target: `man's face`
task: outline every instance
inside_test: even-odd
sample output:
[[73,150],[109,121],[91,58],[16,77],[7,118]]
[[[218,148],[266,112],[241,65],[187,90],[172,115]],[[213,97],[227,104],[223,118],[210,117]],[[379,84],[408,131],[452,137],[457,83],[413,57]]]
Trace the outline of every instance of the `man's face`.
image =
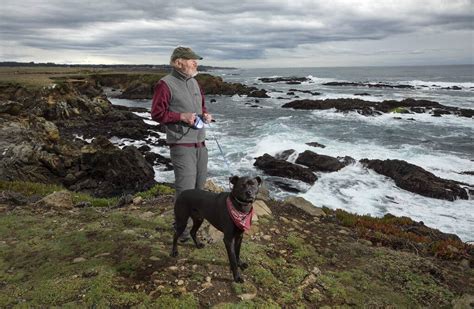
[[180,69],[181,71],[189,76],[195,76],[197,73],[198,63],[197,65],[197,60],[191,59],[180,59]]

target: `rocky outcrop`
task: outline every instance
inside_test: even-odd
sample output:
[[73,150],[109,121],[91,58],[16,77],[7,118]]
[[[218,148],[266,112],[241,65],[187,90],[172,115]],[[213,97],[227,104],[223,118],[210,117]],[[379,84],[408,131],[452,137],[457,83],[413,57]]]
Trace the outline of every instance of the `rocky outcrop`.
[[288,162],[284,160],[279,160],[268,154],[264,154],[264,155],[257,158],[253,165],[262,170],[269,175],[299,180],[311,184],[313,184],[317,179],[316,175],[313,174],[310,169]]
[[364,159],[359,162],[378,173],[384,175],[393,179],[398,187],[428,197],[453,201],[457,199],[468,199],[468,195],[465,189],[461,187],[461,183],[455,181],[443,179],[436,176],[420,167],[401,160],[374,160]]
[[110,196],[121,195],[146,190],[154,184],[154,172],[152,167],[144,158],[135,146],[125,146],[122,150],[112,144],[104,137],[99,136],[90,144],[82,147],[79,168],[75,173],[68,173],[67,180],[72,190],[88,192],[95,196]]
[[[154,183],[154,173],[152,168],[138,150],[131,148],[120,149],[100,138],[91,146],[81,140],[72,137],[76,134],[92,138],[106,131],[107,136],[129,137],[141,139],[150,135],[149,126],[143,122],[141,118],[128,111],[114,109],[97,85],[88,81],[75,81],[60,84],[33,92],[13,87],[8,87],[2,95],[6,100],[0,102],[0,179],[59,184],[73,190],[89,192],[96,196],[108,196],[144,190]],[[18,94],[28,93],[29,97],[17,96],[18,101],[11,101],[12,97]]]
[[339,112],[345,112],[354,111],[366,116],[374,116],[393,111],[396,111],[401,108],[410,113],[417,113],[430,112],[434,115],[449,114],[453,114],[465,117],[472,117],[474,110],[466,109],[460,109],[455,107],[445,106],[433,101],[425,100],[405,99],[401,101],[390,100],[386,100],[382,102],[372,102],[359,99],[349,99],[341,98],[339,99],[311,100],[297,100],[287,103],[282,106],[284,108],[288,108],[308,110],[320,110],[335,109]]
[[296,163],[309,167],[312,171],[319,172],[334,172],[343,168],[347,165],[336,158],[325,155],[321,155],[308,150],[307,150],[297,156]]
[[[207,74],[201,73],[195,77],[205,95],[246,95],[250,97],[267,98],[269,97],[265,90],[247,86],[239,83],[232,83],[224,82],[222,78]],[[112,79],[106,79],[106,85],[110,87],[115,87],[120,88],[124,91],[117,97],[127,99],[152,99],[155,85],[160,78],[165,75],[153,75],[148,76],[136,75],[138,76],[130,75],[128,84],[123,77],[117,80],[117,84],[113,84]]]
[[414,89],[415,87],[411,85],[397,84],[394,85],[381,83],[369,83],[349,82],[327,82],[329,83],[325,83],[322,85],[329,86],[354,86],[359,87],[380,88],[389,88],[408,89]]
[[284,82],[287,84],[302,84],[300,83],[305,82],[310,81],[310,79],[306,77],[298,77],[293,76],[289,77],[285,77],[265,78],[260,78],[258,79],[264,83],[271,83]]

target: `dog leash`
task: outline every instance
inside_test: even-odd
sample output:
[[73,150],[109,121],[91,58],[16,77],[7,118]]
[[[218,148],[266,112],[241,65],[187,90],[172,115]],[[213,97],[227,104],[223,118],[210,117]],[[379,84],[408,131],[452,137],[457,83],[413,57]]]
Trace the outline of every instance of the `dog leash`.
[[[224,161],[227,168],[227,170],[230,176],[233,176],[231,171],[229,162],[228,162],[227,158],[226,158],[221,146],[214,134],[212,134],[212,137],[215,141],[217,145],[221,155]],[[209,128],[211,128],[211,124],[210,123],[206,123],[206,126],[207,124]],[[230,189],[231,189],[231,186],[230,179],[228,184]]]
[[[231,176],[232,176],[232,174],[230,170],[230,165],[224,153],[220,144],[217,139],[213,134],[212,138],[214,139],[217,145],[221,155],[224,160],[225,163],[228,171]],[[206,124],[211,128],[211,124],[209,123]]]

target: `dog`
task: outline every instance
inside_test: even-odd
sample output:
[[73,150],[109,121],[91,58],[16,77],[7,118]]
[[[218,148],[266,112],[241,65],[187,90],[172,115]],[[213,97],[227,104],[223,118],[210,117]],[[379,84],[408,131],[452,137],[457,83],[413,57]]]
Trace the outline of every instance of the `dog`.
[[233,185],[232,192],[215,193],[197,189],[186,190],[181,193],[176,200],[174,210],[176,223],[172,249],[170,256],[174,257],[178,256],[177,241],[185,229],[189,217],[193,219],[193,224],[190,234],[197,248],[203,248],[204,246],[196,237],[196,233],[205,219],[224,234],[224,241],[234,281],[240,283],[244,282],[239,269],[243,270],[249,266],[240,259],[240,250],[244,231],[250,228],[251,220],[253,213],[253,209],[252,205],[255,200],[262,181],[260,177],[243,177],[233,176],[228,179]]

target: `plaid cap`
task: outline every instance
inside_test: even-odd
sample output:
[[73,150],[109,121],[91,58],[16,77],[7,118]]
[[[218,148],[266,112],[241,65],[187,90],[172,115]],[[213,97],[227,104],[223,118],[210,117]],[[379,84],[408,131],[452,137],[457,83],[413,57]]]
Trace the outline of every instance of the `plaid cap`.
[[179,58],[188,59],[193,59],[202,60],[203,58],[192,51],[192,49],[188,47],[184,47],[180,46],[180,47],[175,48],[171,56],[171,61],[173,61]]

